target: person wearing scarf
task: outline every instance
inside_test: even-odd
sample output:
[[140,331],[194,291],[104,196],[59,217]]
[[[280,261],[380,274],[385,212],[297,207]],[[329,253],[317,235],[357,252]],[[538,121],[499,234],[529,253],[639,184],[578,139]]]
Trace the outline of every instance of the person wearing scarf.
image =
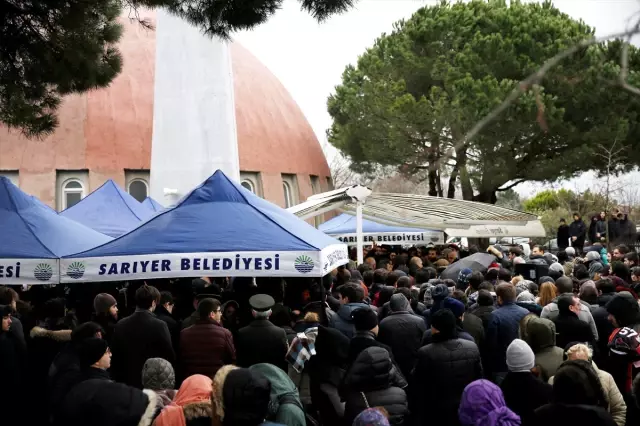
[[203,375],[196,374],[185,379],[177,393],[172,403],[164,408],[154,422],[154,426],[187,426],[203,424],[211,424],[212,409],[211,398],[213,388],[211,379]]
[[518,426],[522,423],[519,417],[507,407],[502,392],[498,386],[487,380],[481,379],[473,382],[466,386],[463,393],[458,413],[460,422],[462,426]]

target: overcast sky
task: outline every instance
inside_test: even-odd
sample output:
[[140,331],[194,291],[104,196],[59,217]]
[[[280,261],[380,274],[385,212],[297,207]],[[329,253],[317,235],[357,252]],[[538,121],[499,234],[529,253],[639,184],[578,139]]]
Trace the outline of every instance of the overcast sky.
[[[384,32],[390,32],[395,21],[410,17],[418,8],[437,2],[428,0],[360,0],[354,9],[342,15],[336,16],[321,24],[300,9],[298,0],[285,0],[283,9],[267,23],[252,31],[236,34],[235,38],[252,52],[277,76],[299,105],[322,143],[326,142],[325,132],[332,122],[325,107],[327,98],[341,81],[341,75],[347,65],[355,63],[357,57],[373,44],[374,40]],[[595,28],[598,36],[623,31],[629,24],[629,18],[640,10],[640,2],[636,0],[556,0],[554,5],[575,18],[581,19]],[[535,191],[535,186],[524,184],[516,188],[523,196]],[[577,184],[582,186],[591,179],[581,178]],[[568,182],[568,186],[575,187],[576,182]]]

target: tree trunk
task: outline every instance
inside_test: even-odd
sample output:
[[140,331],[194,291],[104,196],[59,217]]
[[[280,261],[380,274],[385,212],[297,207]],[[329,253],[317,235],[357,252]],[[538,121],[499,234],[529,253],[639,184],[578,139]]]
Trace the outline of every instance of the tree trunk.
[[458,167],[456,164],[453,169],[449,178],[448,189],[447,198],[455,198],[456,187],[455,189],[455,187],[457,178],[459,173]]
[[473,200],[473,189],[466,165],[467,163],[466,152],[466,148],[461,148],[463,149],[456,150],[456,165],[459,171],[460,181],[463,199],[466,200]]
[[495,204],[497,201],[496,191],[492,190],[488,191],[489,190],[483,190],[478,193],[478,194],[473,196],[472,200],[475,201],[493,204]]
[[443,197],[443,191],[441,178],[440,173],[438,173],[437,182],[437,187],[438,197]]
[[430,169],[428,173],[428,180],[429,190],[428,195],[431,196],[437,196],[438,192],[437,191],[437,179],[438,181],[437,171],[435,170]]

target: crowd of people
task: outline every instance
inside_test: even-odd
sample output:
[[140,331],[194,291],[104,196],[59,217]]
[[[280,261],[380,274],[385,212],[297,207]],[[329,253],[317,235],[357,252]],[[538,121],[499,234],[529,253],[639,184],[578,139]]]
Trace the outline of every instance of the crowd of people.
[[[366,251],[364,264],[357,265],[355,251],[349,264],[322,278],[198,278],[191,280],[20,287],[0,287],[0,361],[2,425],[109,426],[289,425],[459,425],[463,426],[566,425],[639,425],[640,311],[640,267],[637,254],[621,245],[610,255],[598,244],[583,253],[570,246],[556,254],[546,253],[536,245],[528,259],[517,246],[504,251],[490,246],[495,262],[480,271],[461,267],[455,280],[439,277],[469,254],[456,248],[375,246]],[[549,273],[533,282],[515,272],[521,263],[545,265]]]

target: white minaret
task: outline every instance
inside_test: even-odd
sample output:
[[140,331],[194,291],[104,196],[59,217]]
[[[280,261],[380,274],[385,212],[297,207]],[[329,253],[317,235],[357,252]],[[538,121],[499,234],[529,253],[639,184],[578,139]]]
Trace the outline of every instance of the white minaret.
[[220,168],[231,179],[239,180],[239,165],[236,126],[232,68],[229,45],[226,41],[205,36],[200,30],[183,20],[157,9],[153,131],[151,161],[151,197],[165,206],[170,206]]

